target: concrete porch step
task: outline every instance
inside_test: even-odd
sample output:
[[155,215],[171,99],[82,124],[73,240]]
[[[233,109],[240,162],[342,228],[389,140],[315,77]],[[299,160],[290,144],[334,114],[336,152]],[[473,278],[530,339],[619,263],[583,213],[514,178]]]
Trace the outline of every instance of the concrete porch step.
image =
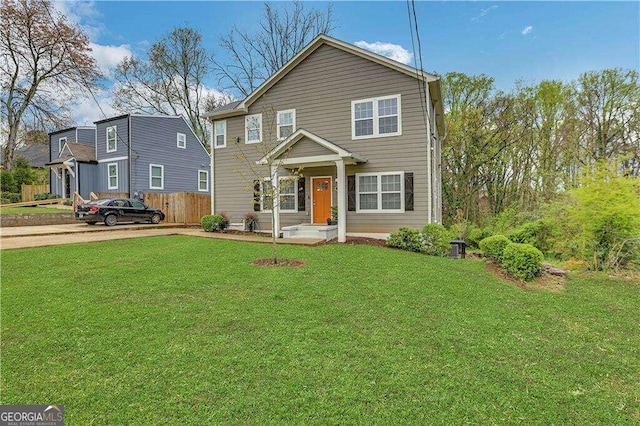
[[329,241],[338,238],[338,225],[322,225],[300,224],[284,227],[282,228],[283,238],[321,238]]

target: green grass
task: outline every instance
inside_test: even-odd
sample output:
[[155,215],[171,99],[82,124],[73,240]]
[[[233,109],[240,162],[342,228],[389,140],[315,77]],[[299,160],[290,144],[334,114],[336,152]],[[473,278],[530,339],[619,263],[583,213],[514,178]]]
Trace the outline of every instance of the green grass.
[[305,260],[307,265],[300,268],[256,267],[250,262],[269,255],[271,246],[182,236],[173,236],[2,252],[2,360],[0,404],[64,404],[68,424],[262,424],[266,423],[343,424],[627,424],[640,422],[640,335],[638,331],[640,285],[599,276],[574,276],[561,293],[521,289],[487,274],[481,261],[459,261],[367,246],[280,247],[281,256]]
[[72,210],[62,209],[43,207],[2,207],[0,210],[0,215],[19,214],[62,214],[66,213],[71,215],[73,212]]

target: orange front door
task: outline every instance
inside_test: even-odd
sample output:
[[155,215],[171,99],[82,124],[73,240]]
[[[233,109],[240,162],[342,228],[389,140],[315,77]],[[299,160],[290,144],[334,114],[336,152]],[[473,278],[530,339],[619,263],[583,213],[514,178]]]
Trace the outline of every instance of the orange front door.
[[312,178],[313,208],[313,224],[327,224],[327,219],[329,219],[331,215],[331,177],[323,177],[321,178]]

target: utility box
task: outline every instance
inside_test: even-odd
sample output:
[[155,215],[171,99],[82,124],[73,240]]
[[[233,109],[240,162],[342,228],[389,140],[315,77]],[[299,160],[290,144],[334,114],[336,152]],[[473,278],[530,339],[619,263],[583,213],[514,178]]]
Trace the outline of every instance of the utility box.
[[452,240],[451,242],[450,240],[451,248],[449,253],[449,257],[454,258],[460,258],[464,259],[466,256],[466,242],[463,240]]

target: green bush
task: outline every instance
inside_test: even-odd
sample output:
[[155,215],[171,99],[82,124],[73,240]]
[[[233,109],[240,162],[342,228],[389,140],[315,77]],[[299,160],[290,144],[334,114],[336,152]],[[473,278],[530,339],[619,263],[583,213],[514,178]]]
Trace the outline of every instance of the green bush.
[[201,226],[205,232],[218,232],[224,230],[228,226],[228,222],[223,215],[206,215],[201,218]]
[[511,241],[515,243],[529,244],[537,248],[543,252],[547,253],[551,250],[553,233],[553,227],[548,221],[542,219],[532,222],[528,222],[512,231],[508,236]]
[[216,224],[217,222],[219,226],[219,230],[223,230],[228,228],[230,222],[228,216],[225,212],[220,212],[214,216],[218,216],[223,219],[222,220],[218,219],[216,219]]
[[505,271],[515,277],[525,281],[530,280],[540,273],[542,262],[544,259],[542,252],[530,244],[510,243],[504,249],[501,264]]
[[479,242],[488,237],[492,236],[492,231],[488,228],[473,228],[469,233],[467,237],[466,241],[469,247],[475,248],[479,248]]
[[512,242],[504,235],[498,234],[486,238],[480,241],[479,246],[485,256],[496,260],[500,262],[502,258],[503,252],[507,245]]
[[388,246],[414,252],[423,252],[424,249],[422,236],[417,229],[408,227],[401,227],[397,231],[390,234],[386,242]]
[[445,256],[449,252],[451,236],[449,233],[442,225],[434,223],[424,225],[422,230],[423,248],[423,252],[429,255],[438,256]]
[[13,203],[17,203],[21,201],[21,193],[9,192],[1,192],[0,197],[2,199],[2,203],[4,204]]
[[35,194],[34,199],[37,201],[41,200],[45,200],[59,198],[58,196],[54,194],[44,193],[38,193],[40,194]]
[[2,171],[0,175],[1,192],[17,193],[19,189],[13,173],[9,171]]

